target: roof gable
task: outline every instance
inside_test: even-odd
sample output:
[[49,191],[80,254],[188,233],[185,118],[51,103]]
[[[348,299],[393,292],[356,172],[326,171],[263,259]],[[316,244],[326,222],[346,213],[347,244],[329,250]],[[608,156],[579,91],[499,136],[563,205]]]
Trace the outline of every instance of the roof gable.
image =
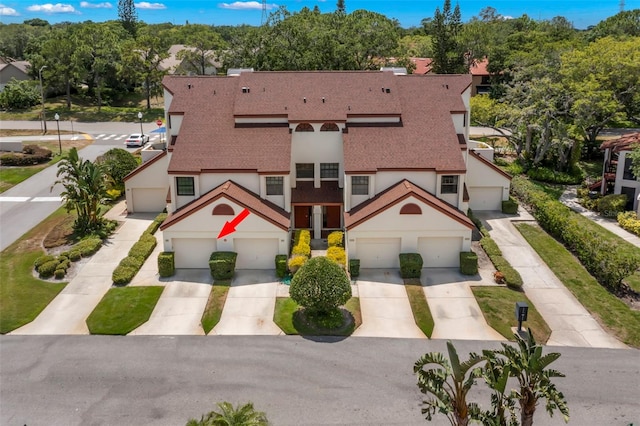
[[500,168],[495,164],[485,158],[474,150],[469,150],[469,154],[474,158],[480,161],[480,162],[488,167],[493,171],[511,180],[512,178],[513,177]]
[[165,157],[167,155],[167,151],[163,151],[163,152],[157,155],[146,162],[142,164],[128,174],[123,179],[125,182],[134,176],[150,167],[152,165],[159,161],[160,159]]
[[608,140],[602,143],[600,147],[601,150],[611,149],[615,152],[617,152],[634,149],[635,145],[640,145],[640,132],[635,133],[627,134],[619,138],[615,139]]

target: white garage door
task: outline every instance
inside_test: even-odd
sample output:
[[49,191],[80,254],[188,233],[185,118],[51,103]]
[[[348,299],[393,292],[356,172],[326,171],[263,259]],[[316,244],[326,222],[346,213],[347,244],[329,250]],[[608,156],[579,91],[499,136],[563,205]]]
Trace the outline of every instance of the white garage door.
[[132,211],[138,213],[146,212],[159,213],[163,211],[166,205],[167,190],[162,188],[133,188],[133,202]]
[[502,210],[502,187],[469,187],[469,198],[470,196],[469,204],[470,208],[475,211],[488,210]]
[[175,268],[209,268],[208,263],[211,255],[216,249],[216,240],[212,238],[174,238],[172,242],[175,255]]
[[265,238],[261,239],[253,238],[234,238],[234,249],[237,254],[236,269],[275,269],[275,257],[278,253],[278,239],[274,238]]
[[356,238],[357,258],[360,258],[360,268],[399,268],[399,256],[401,245],[401,238]]
[[423,267],[459,267],[459,254],[462,248],[462,238],[458,237],[453,238],[435,237],[418,238],[418,251],[421,255],[423,259]]

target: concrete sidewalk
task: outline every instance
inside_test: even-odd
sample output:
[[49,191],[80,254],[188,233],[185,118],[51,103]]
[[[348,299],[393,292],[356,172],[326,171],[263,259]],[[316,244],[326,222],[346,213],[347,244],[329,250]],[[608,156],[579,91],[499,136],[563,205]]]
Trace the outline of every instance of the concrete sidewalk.
[[406,291],[404,287],[404,280],[400,278],[398,270],[372,269],[362,269],[357,280],[357,285],[362,317],[362,324],[351,336],[370,337],[413,338],[427,338],[424,334],[416,325]]
[[208,335],[280,335],[285,333],[273,322],[273,318],[275,310],[275,301],[279,283],[275,275],[275,271],[253,270],[236,270],[227,297],[219,323],[214,328]]
[[610,231],[631,244],[640,247],[640,238],[620,227],[616,219],[608,218],[603,217],[579,204],[577,194],[577,186],[568,186],[559,199],[560,201],[574,211],[595,222],[604,228]]
[[491,327],[487,323],[472,291],[469,285],[485,285],[496,286],[497,284],[486,282],[479,276],[464,276],[455,268],[427,268],[422,271],[421,283],[435,324],[431,339],[482,340],[507,340]]
[[501,250],[506,260],[521,274],[524,283],[523,288],[527,296],[532,302],[550,327],[552,332],[547,345],[589,347],[616,348],[626,348],[625,345],[606,332],[553,273],[526,241],[513,225],[512,220],[529,220],[534,223],[533,218],[521,208],[519,216],[510,216],[497,212],[476,212],[476,216],[484,222],[492,237]]
[[[212,286],[212,279],[209,269],[183,269],[176,271],[175,275],[166,283],[159,281],[160,285],[166,284],[165,288],[148,321],[133,331],[128,335],[205,335],[201,323],[201,319],[207,303]],[[148,280],[144,280],[144,285],[150,285]]]
[[154,219],[155,214],[134,214],[127,217],[121,226],[104,244],[100,249],[82,268],[60,293],[40,314],[34,321],[15,330],[10,334],[90,334],[85,321],[112,285],[112,273],[122,258],[126,256],[129,250]]

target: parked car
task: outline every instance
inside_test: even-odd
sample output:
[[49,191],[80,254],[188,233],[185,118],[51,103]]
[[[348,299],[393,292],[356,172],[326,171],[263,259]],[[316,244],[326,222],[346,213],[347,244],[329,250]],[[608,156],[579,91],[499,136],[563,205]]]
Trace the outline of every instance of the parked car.
[[132,133],[125,141],[125,143],[127,147],[140,147],[144,146],[148,141],[149,143],[149,135],[136,133]]

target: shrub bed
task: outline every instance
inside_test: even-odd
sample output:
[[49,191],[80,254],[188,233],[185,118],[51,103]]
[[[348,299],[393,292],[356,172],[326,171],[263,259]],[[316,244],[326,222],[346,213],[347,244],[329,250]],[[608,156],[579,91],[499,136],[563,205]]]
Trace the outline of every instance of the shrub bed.
[[30,166],[45,163],[51,160],[52,153],[49,149],[35,145],[25,145],[23,149],[22,153],[8,153],[0,155],[0,164],[3,166]]
[[627,196],[624,194],[611,194],[603,197],[598,200],[597,206],[598,210],[602,216],[607,217],[617,217],[618,214],[625,211],[625,209],[627,202]]
[[213,280],[226,280],[232,278],[235,270],[235,266],[237,257],[237,252],[218,251],[211,254],[209,262],[209,266]]
[[102,240],[97,237],[89,237],[73,245],[69,251],[64,252],[57,256],[49,255],[44,255],[37,258],[34,262],[34,269],[38,273],[40,278],[49,278],[53,277],[57,279],[61,279],[65,277],[71,263],[79,260],[83,257],[88,257],[96,253],[102,244]]
[[329,234],[327,238],[328,247],[344,247],[344,241],[343,243],[344,236],[344,232],[340,231],[334,231]]
[[421,274],[421,270],[423,266],[423,259],[419,253],[399,253],[400,270],[400,274],[402,278],[420,278]]
[[551,183],[562,184],[580,184],[584,179],[584,172],[580,170],[573,174],[556,171],[546,167],[535,167],[527,170],[527,176],[534,180]]
[[467,275],[474,275],[478,273],[478,257],[476,253],[471,251],[469,252],[460,252],[460,270],[462,274]]
[[175,271],[175,267],[174,252],[161,252],[158,256],[158,268],[160,277],[169,277],[174,275]]
[[346,267],[346,254],[344,248],[337,246],[330,246],[327,250],[327,257],[340,265],[344,268]]
[[622,280],[637,270],[640,265],[640,252],[629,252],[629,250],[621,250],[622,239],[620,242],[604,239],[601,234],[590,226],[589,220],[574,212],[521,177],[515,177],[512,181],[512,190],[521,200],[529,206],[532,214],[538,221],[539,225],[576,255],[584,267],[603,285],[610,288],[616,288],[621,285]]
[[311,257],[311,249],[310,245],[311,239],[311,235],[309,230],[296,230],[294,234],[294,239],[291,251],[291,255],[288,262],[288,266],[291,273],[295,274],[301,266],[305,264],[307,260]]
[[620,226],[624,229],[635,234],[636,235],[640,236],[640,219],[638,218],[636,213],[632,211],[627,212],[619,213],[617,217],[617,220]]

